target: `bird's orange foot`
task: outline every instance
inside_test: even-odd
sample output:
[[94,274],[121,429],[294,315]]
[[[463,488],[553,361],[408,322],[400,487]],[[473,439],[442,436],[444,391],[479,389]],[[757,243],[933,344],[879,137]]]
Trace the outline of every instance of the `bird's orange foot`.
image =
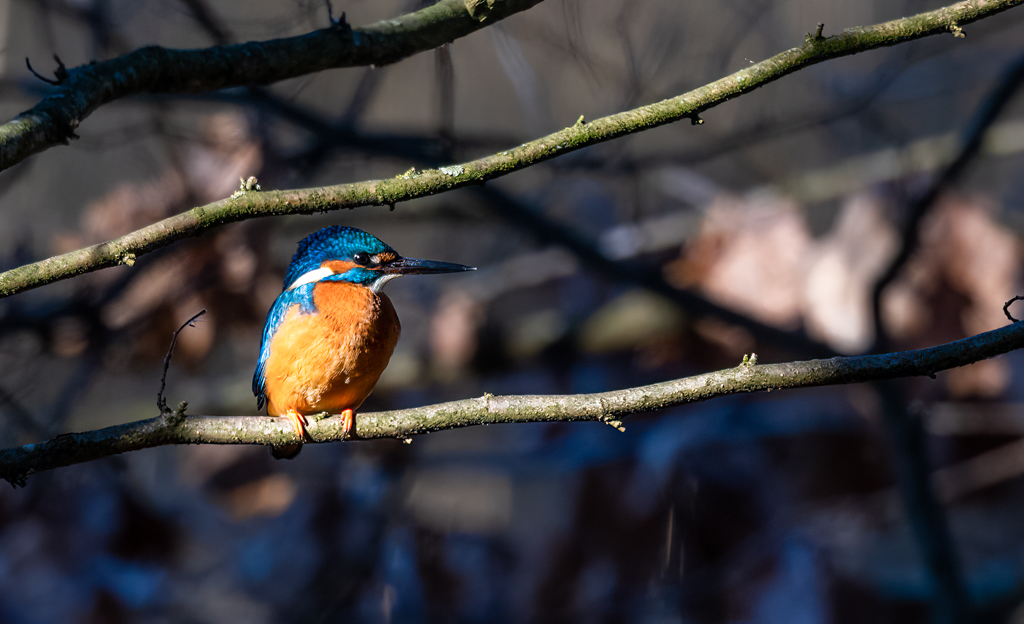
[[305,416],[293,409],[291,409],[286,412],[285,417],[291,421],[295,429],[295,431],[299,439],[304,441],[310,439],[305,429],[307,422]]
[[342,438],[347,439],[350,435],[353,429],[354,421],[354,411],[351,409],[344,409],[341,413],[343,432]]

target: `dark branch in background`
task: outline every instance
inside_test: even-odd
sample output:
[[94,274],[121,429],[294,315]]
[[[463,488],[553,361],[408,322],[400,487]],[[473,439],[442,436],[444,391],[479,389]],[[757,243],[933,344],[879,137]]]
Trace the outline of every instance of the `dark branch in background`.
[[443,0],[419,11],[354,29],[343,22],[334,23],[328,28],[294,37],[193,50],[175,50],[152,46],[106,61],[87,64],[68,70],[54,93],[0,128],[0,170],[6,169],[34,154],[59,144],[66,144],[80,123],[99,106],[120,98],[145,93],[195,93],[249,85],[266,84],[331,68],[387,65],[422,51],[430,50],[487,26],[510,15],[530,8],[543,0],[493,0],[483,3],[474,3],[463,0]]
[[[1024,347],[1024,324],[1016,324],[936,347],[896,353],[774,364],[757,365],[755,355],[735,368],[626,390],[578,395],[524,396],[485,396],[478,398],[398,411],[360,414],[355,418],[355,439],[391,438],[406,439],[413,435],[482,424],[594,420],[620,426],[619,420],[628,415],[740,393],[803,388],[915,376],[933,376],[940,371],[962,366]],[[61,435],[49,441],[0,450],[0,477],[20,486],[30,474],[135,450],[173,444],[246,444],[281,445],[295,442],[295,432],[287,419],[256,416],[185,416],[180,409],[172,418],[167,415],[90,432]],[[318,443],[339,441],[348,438],[339,418],[312,416],[307,429],[311,440]]]
[[920,195],[910,206],[902,230],[902,242],[898,253],[875,284],[872,295],[872,311],[876,335],[874,351],[888,348],[888,337],[882,320],[881,301],[883,292],[898,276],[918,246],[921,223],[942,192],[960,176],[978,153],[985,133],[1024,82],[1024,53],[1007,67],[996,86],[984,99],[965,129],[957,156],[937,176],[925,192]]
[[[196,22],[211,38],[216,45],[225,45],[231,42],[232,37],[224,26],[217,18],[204,0],[180,0],[185,6]],[[330,4],[328,1],[328,12],[330,16]],[[331,25],[335,23],[331,18]]]
[[[0,390],[0,402],[12,406],[6,426],[34,438],[52,437],[62,430],[58,423],[62,420],[68,405],[74,404],[89,387],[91,380],[101,369],[100,363],[111,344],[112,336],[102,317],[102,310],[122,294],[143,273],[137,272],[127,272],[103,286],[98,292],[88,288],[78,289],[68,298],[43,301],[16,300],[0,309],[0,339],[16,334],[28,332],[43,344],[51,344],[60,323],[69,321],[79,327],[84,341],[78,363],[64,380],[47,379],[45,397],[22,385],[17,393],[7,395]],[[30,409],[12,402],[14,394],[33,394]],[[17,248],[11,255],[15,257],[29,252]],[[8,384],[18,384],[17,376],[7,380]]]
[[[931,463],[928,456],[925,433],[919,418],[906,412],[906,401],[900,388],[892,384],[880,384],[887,426],[892,444],[892,456],[910,525],[932,579],[932,621],[953,624],[971,621],[973,611],[968,591],[964,581],[954,539],[944,510],[933,489],[931,478]],[[956,157],[941,171],[930,185],[909,207],[902,228],[902,244],[898,252],[874,285],[871,302],[876,337],[872,352],[887,348],[890,342],[882,318],[881,301],[884,291],[898,276],[918,246],[922,222],[941,194],[962,174],[977,155],[985,134],[1024,80],[1024,54],[1009,65],[994,89],[985,97],[964,131]],[[1013,321],[1007,309],[1016,297],[1004,305],[1004,313]]]
[[[473,186],[576,150],[686,118],[697,121],[699,113],[805,67],[830,59],[949,31],[1020,4],[1023,0],[993,0],[963,2],[919,15],[872,26],[847,29],[840,34],[794,48],[683,95],[589,122],[581,122],[545,137],[471,162],[420,172],[411,172],[391,178],[304,190],[251,192],[193,209],[108,242],[0,273],[0,298],[83,273],[122,264],[133,264],[136,256],[226,223],[264,216],[315,213],[371,205],[387,205],[468,186]],[[5,141],[0,127],[0,142]],[[444,2],[424,11],[434,10]]]
[[893,467],[910,528],[920,552],[929,580],[931,599],[931,621],[935,624],[966,624],[972,621],[972,606],[962,572],[958,554],[945,510],[935,494],[928,452],[926,433],[921,423],[920,415],[908,411],[905,393],[894,381],[875,384],[882,401],[882,410],[890,443]]
[[578,257],[583,267],[600,275],[607,276],[617,281],[640,286],[673,302],[687,314],[699,317],[711,317],[747,329],[760,344],[769,343],[786,353],[801,353],[809,356],[824,357],[837,355],[831,348],[812,339],[805,332],[785,331],[718,304],[695,292],[677,288],[669,283],[659,269],[648,267],[636,262],[611,259],[599,250],[598,246],[573,229],[558,223],[539,211],[533,210],[507,194],[495,188],[476,188],[476,192],[487,206],[497,214],[519,227],[524,227],[542,240],[562,246]]

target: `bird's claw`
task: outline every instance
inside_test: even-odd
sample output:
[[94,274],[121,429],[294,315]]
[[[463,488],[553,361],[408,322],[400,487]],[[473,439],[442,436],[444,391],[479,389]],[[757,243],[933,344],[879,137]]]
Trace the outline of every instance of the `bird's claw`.
[[285,415],[292,423],[295,429],[296,434],[299,439],[304,441],[310,439],[308,434],[306,431],[306,426],[307,422],[305,416],[304,416],[295,410],[289,410]]
[[343,432],[342,438],[345,439],[349,438],[353,430],[354,420],[354,411],[351,409],[344,409],[341,413]]

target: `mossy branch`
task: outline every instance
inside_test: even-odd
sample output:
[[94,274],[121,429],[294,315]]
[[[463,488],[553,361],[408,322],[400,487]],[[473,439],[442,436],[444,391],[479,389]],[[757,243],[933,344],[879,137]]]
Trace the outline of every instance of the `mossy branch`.
[[543,0],[489,0],[481,6],[469,0],[442,0],[419,11],[352,29],[342,21],[320,30],[294,37],[190,50],[178,50],[152,46],[143,48],[113,59],[65,69],[62,63],[57,70],[56,91],[0,128],[0,170],[6,169],[34,154],[76,138],[75,131],[82,121],[98,107],[114,100],[139,94],[199,93],[234,87],[267,84],[332,68],[387,65],[458,39],[511,15],[530,8]]
[[[949,31],[1017,5],[1024,0],[970,0],[933,11],[872,26],[851,28],[831,37],[809,36],[804,44],[680,96],[588,122],[581,119],[572,126],[517,147],[462,164],[400,175],[392,178],[311,189],[244,193],[179,214],[111,241],[12,269],[0,274],[0,298],[80,274],[121,264],[132,264],[138,256],[181,239],[200,234],[215,226],[251,218],[291,214],[308,214],[373,205],[384,206],[484,182],[588,146],[683,119],[699,120],[699,113],[814,63]],[[523,8],[531,2],[524,0],[515,6]],[[6,141],[0,128],[0,147]],[[443,1],[429,10],[449,4]]]
[[[397,411],[358,414],[355,420],[356,439],[394,438],[403,439],[430,432],[486,424],[540,422],[603,421],[618,426],[623,416],[740,393],[836,385],[934,374],[1024,347],[1024,323],[1017,322],[1002,328],[943,345],[913,351],[774,364],[756,364],[756,355],[745,359],[738,367],[676,380],[617,391],[581,395],[489,396]],[[135,450],[173,444],[246,444],[279,445],[296,443],[294,428],[286,419],[257,416],[185,416],[184,405],[176,412],[168,412],[151,419],[83,433],[64,434],[49,441],[0,450],[0,477],[18,486],[31,474]],[[340,417],[311,418],[306,430],[314,444],[344,440]]]

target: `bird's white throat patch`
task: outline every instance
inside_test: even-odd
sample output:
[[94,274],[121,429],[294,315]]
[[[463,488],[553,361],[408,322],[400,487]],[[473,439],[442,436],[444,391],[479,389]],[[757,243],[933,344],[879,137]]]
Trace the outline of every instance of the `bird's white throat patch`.
[[382,274],[373,281],[370,286],[371,290],[375,293],[378,293],[385,284],[392,279],[396,278],[401,276],[401,274],[393,273],[387,274]]
[[319,268],[306,272],[289,285],[286,290],[290,290],[306,284],[317,282],[334,274],[331,269],[324,267]]

